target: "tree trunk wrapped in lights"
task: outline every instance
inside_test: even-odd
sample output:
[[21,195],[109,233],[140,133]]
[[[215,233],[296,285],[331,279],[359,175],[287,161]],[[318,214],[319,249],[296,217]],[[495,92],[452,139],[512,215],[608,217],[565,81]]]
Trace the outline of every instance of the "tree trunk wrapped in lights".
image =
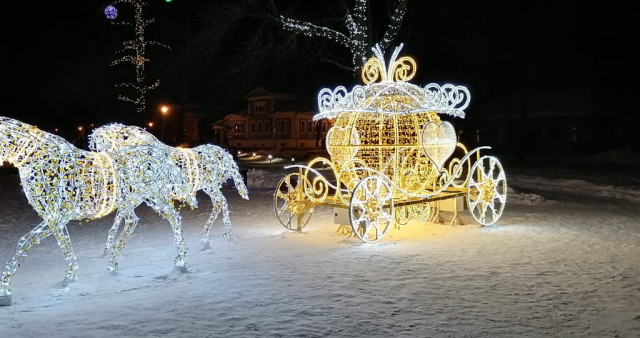
[[116,211],[116,221],[125,219],[125,226],[112,250],[108,267],[112,270],[117,269],[117,258],[136,225],[138,219],[133,210],[143,202],[169,221],[173,231],[177,252],[174,262],[175,266],[185,270],[187,265],[185,245],[181,228],[181,219],[174,206],[173,198],[183,201],[193,207],[197,206],[195,195],[181,171],[172,161],[164,148],[147,145],[127,147],[110,153],[85,151],[77,148],[59,136],[42,131],[36,127],[8,117],[0,117],[0,163],[7,161],[18,169],[22,187],[29,203],[43,221],[19,240],[14,254],[4,268],[0,282],[0,305],[11,305],[11,276],[16,272],[21,258],[25,256],[31,247],[53,234],[63,252],[67,265],[64,285],[76,278],[75,271],[78,267],[66,226],[69,221],[99,218]]
[[[226,198],[221,192],[222,185],[228,180],[232,179],[238,192],[244,199],[248,199],[248,191],[233,156],[221,147],[210,144],[206,144],[191,148],[171,147],[161,142],[153,135],[144,129],[136,126],[129,126],[116,123],[112,123],[93,130],[89,137],[89,147],[96,151],[115,151],[124,147],[134,145],[143,145],[147,144],[161,147],[169,153],[172,159],[181,169],[193,192],[203,190],[211,199],[213,208],[209,218],[205,224],[201,239],[205,247],[209,246],[209,234],[212,226],[220,211],[222,211],[225,230],[222,235],[227,238],[231,233],[231,225]],[[113,239],[110,234],[107,241],[107,249],[113,245]]]
[[[349,217],[353,233],[366,242],[378,242],[388,230],[390,224],[404,225],[413,217],[426,221],[433,221],[440,214],[432,208],[435,201],[466,196],[469,209],[477,222],[484,225],[494,224],[500,217],[506,202],[506,179],[500,162],[493,156],[480,156],[480,150],[491,148],[484,146],[468,151],[465,146],[457,141],[455,129],[452,123],[441,119],[441,114],[463,118],[471,96],[467,88],[450,84],[440,85],[432,83],[422,87],[407,82],[414,77],[417,67],[415,61],[409,57],[398,57],[402,44],[393,53],[387,67],[380,47],[373,48],[374,56],[368,60],[362,70],[363,85],[355,85],[351,91],[342,86],[321,90],[318,96],[319,113],[313,119],[335,118],[334,125],[327,134],[327,150],[332,159],[315,158],[307,166],[292,166],[300,170],[283,178],[275,191],[275,213],[280,222],[289,230],[300,231],[310,218],[316,204],[349,209]],[[318,167],[331,167],[330,176]],[[460,222],[456,210],[451,222]],[[471,155],[476,155],[475,163]]]

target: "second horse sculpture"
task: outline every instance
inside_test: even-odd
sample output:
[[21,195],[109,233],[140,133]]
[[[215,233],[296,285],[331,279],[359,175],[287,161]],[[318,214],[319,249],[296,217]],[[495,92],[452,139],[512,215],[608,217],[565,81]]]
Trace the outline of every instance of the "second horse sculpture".
[[[202,190],[211,198],[213,208],[209,218],[205,223],[201,239],[205,249],[209,247],[209,234],[212,226],[220,211],[222,211],[225,230],[222,235],[227,238],[231,233],[231,223],[226,199],[220,190],[227,180],[232,179],[239,194],[245,199],[249,200],[247,188],[232,155],[219,146],[206,144],[190,148],[171,147],[165,144],[143,128],[116,123],[112,123],[96,128],[89,136],[89,146],[91,150],[112,152],[124,147],[134,145],[151,145],[165,147],[171,155],[174,162],[179,166],[194,192]],[[117,230],[116,228],[110,231],[105,250],[109,250],[113,244],[113,232]]]

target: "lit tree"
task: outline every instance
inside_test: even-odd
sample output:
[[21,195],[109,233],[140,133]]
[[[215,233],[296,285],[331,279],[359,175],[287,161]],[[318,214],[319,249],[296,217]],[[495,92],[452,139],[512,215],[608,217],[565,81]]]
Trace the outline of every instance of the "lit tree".
[[133,27],[134,31],[134,39],[123,42],[123,48],[116,53],[124,55],[111,63],[111,67],[123,63],[131,63],[135,68],[135,81],[116,85],[118,87],[128,88],[133,90],[133,94],[129,95],[122,94],[118,96],[120,100],[134,104],[139,115],[144,114],[146,107],[146,97],[147,93],[155,88],[159,85],[159,80],[156,80],[152,83],[146,81],[145,76],[145,63],[150,61],[146,56],[146,47],[149,45],[155,45],[164,47],[170,49],[168,46],[155,41],[149,41],[145,40],[145,28],[155,20],[151,19],[145,19],[143,12],[144,7],[146,4],[144,0],[116,0],[113,4],[105,9],[105,15],[110,19],[116,19],[117,15],[117,11],[114,6],[121,3],[127,3],[132,5],[135,11],[134,15],[133,22],[123,21],[114,21],[113,24]]
[[389,14],[389,23],[387,29],[380,41],[371,41],[375,38],[372,35],[373,26],[369,21],[371,11],[369,7],[369,0],[355,0],[353,10],[348,9],[343,21],[344,28],[346,28],[347,33],[331,28],[317,25],[310,22],[289,18],[277,13],[273,1],[271,2],[274,12],[273,18],[285,29],[299,33],[309,37],[323,37],[339,43],[350,50],[352,57],[352,68],[355,72],[363,66],[370,55],[370,48],[377,43],[384,53],[396,39],[406,11],[407,0],[396,0],[395,6]]

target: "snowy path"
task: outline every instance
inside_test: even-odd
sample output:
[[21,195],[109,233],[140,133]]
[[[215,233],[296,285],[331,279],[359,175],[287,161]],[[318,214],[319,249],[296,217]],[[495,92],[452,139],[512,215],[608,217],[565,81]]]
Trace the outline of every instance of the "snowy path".
[[[14,305],[0,308],[2,337],[32,337],[46,335],[56,337],[292,337],[380,336],[385,337],[475,337],[518,336],[637,337],[640,333],[640,228],[637,191],[605,184],[517,175],[510,181],[517,191],[549,191],[548,195],[513,194],[499,225],[483,228],[475,224],[467,212],[462,213],[466,225],[453,226],[412,222],[400,230],[392,229],[380,243],[366,244],[337,233],[331,208],[318,208],[304,234],[287,233],[272,214],[272,189],[251,189],[249,202],[241,199],[233,190],[224,191],[230,204],[235,234],[231,240],[216,239],[209,250],[200,250],[198,239],[211,204],[202,196],[199,209],[183,211],[184,232],[188,247],[189,273],[178,273],[171,269],[174,249],[168,224],[143,206],[137,211],[141,219],[135,235],[124,250],[117,275],[106,271],[107,258],[101,252],[112,217],[81,224],[70,223],[69,229],[79,263],[78,280],[67,288],[60,288],[65,263],[53,238],[34,247],[13,278]],[[12,255],[16,241],[38,221],[12,179],[0,176],[0,231],[0,253],[5,260]],[[588,193],[574,192],[582,185]]]

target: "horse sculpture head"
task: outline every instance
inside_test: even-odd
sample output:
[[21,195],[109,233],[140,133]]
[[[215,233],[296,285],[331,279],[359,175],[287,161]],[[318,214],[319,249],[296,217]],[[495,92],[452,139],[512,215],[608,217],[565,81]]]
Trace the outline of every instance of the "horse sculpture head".
[[125,146],[152,144],[159,144],[160,142],[155,136],[144,129],[136,126],[125,125],[118,123],[112,123],[107,125],[101,126],[93,130],[89,137],[89,148],[94,151],[114,151]]

